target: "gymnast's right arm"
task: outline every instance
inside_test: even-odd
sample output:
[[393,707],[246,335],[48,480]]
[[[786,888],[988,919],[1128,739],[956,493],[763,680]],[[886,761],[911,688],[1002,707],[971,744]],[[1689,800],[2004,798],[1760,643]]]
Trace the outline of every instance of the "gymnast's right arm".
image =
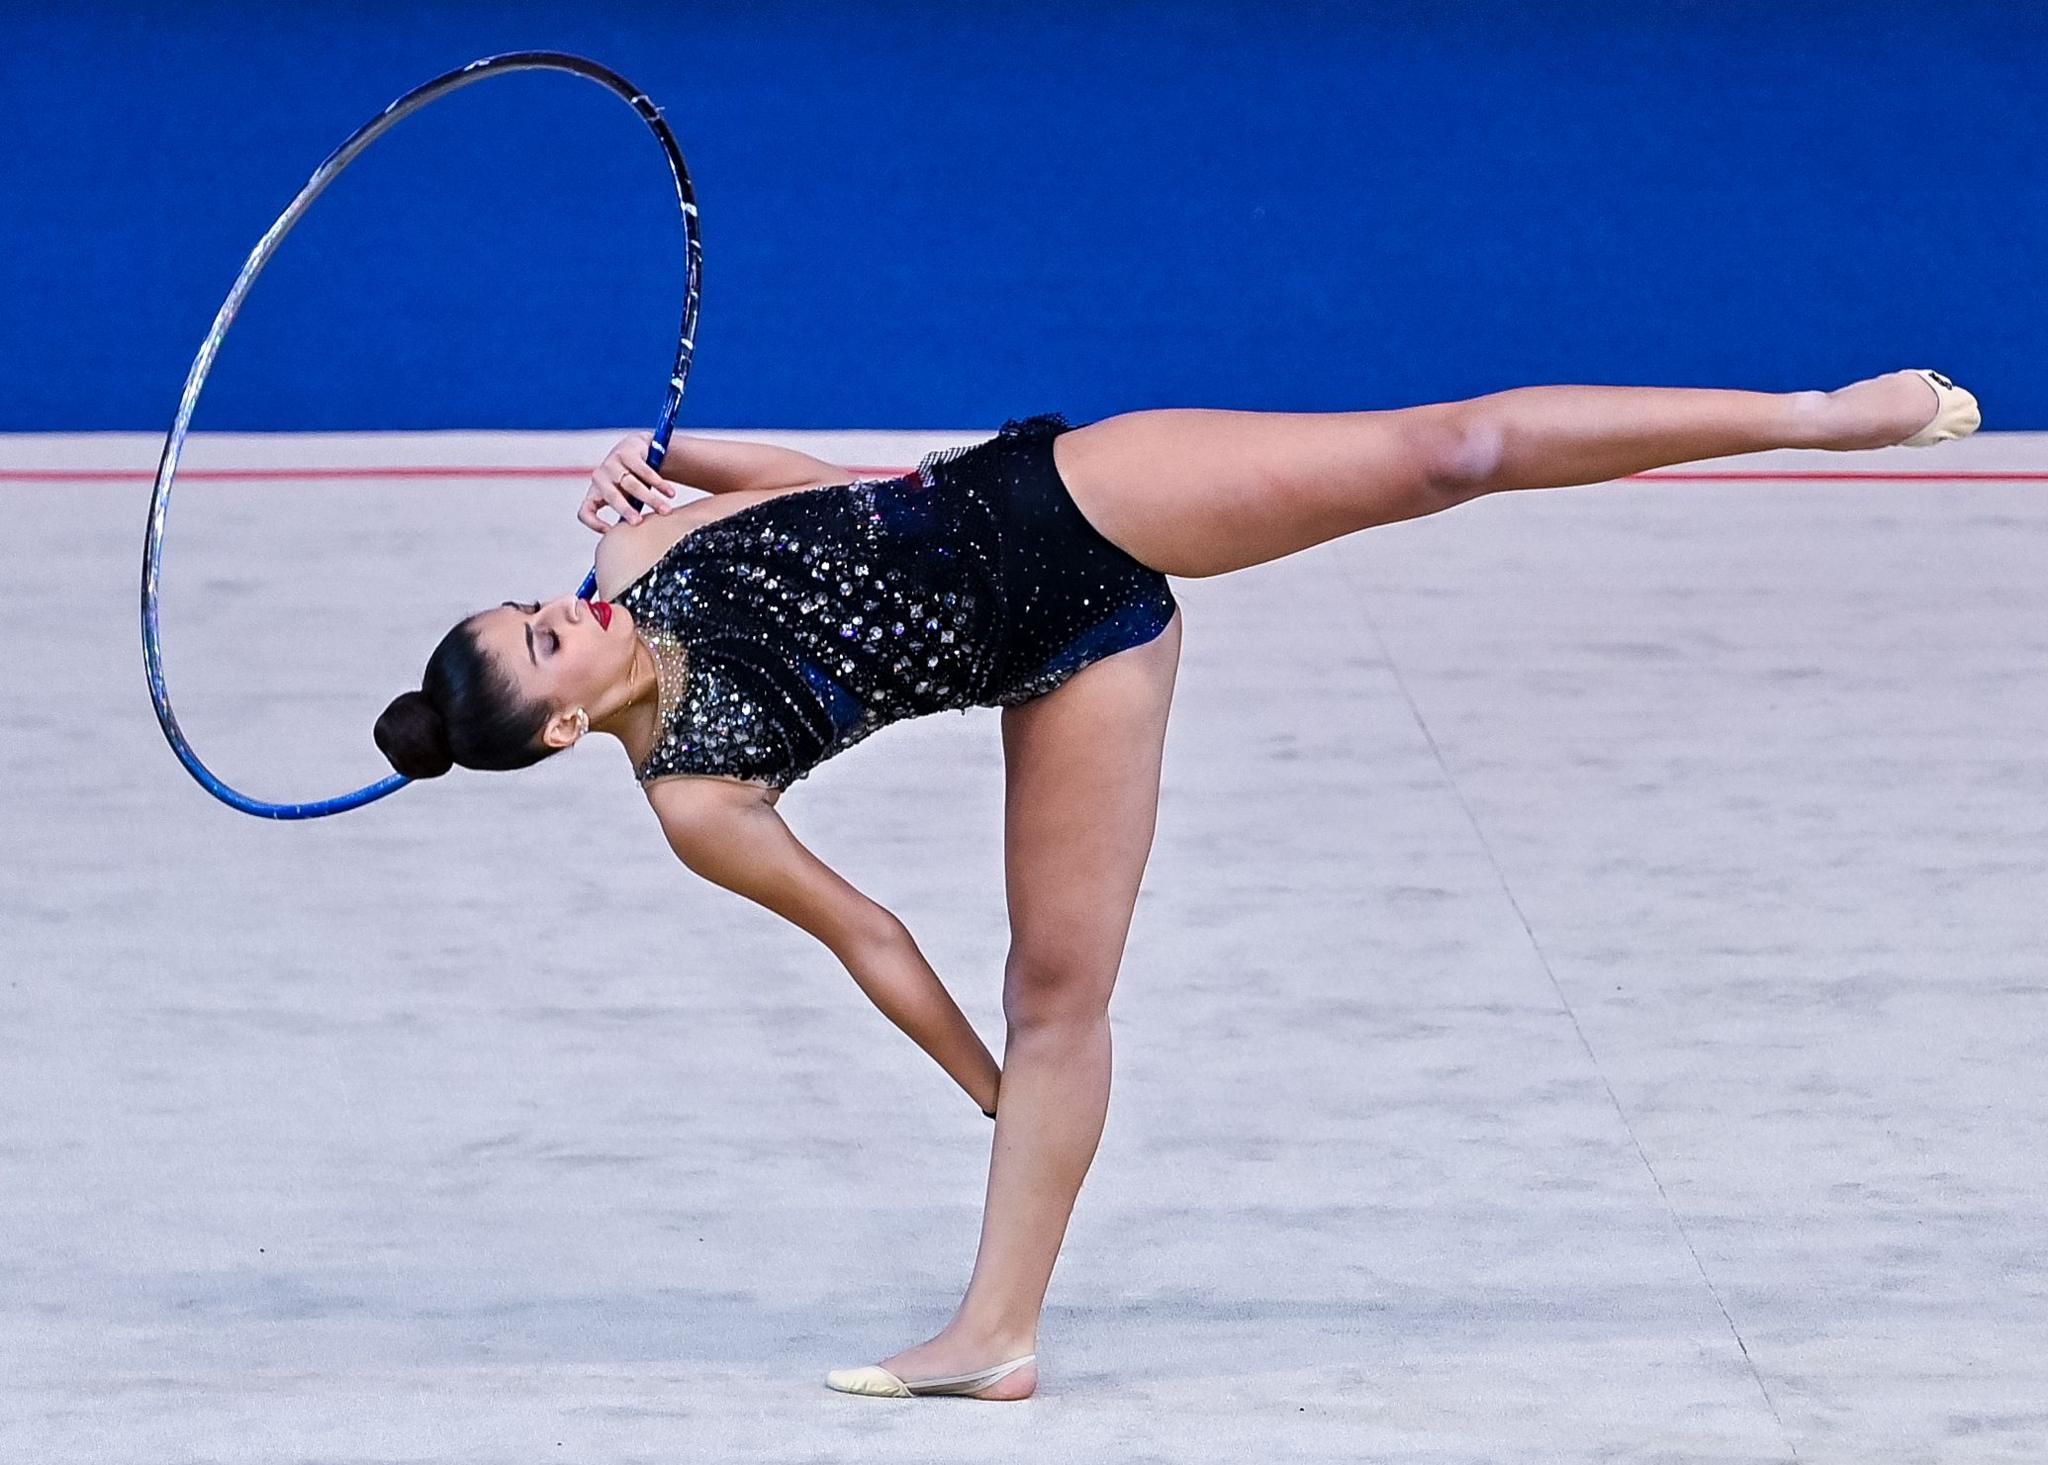
[[638,522],[639,515],[626,494],[655,509],[674,508],[675,484],[683,484],[712,494],[845,483],[854,478],[845,469],[797,451],[761,443],[672,435],[658,474],[647,462],[652,433],[643,430],[625,436],[592,472],[590,487],[578,518],[601,533],[605,525],[594,517],[599,507],[611,506],[625,522]]
[[758,903],[809,932],[830,949],[877,1008],[934,1059],[986,1114],[996,1109],[1000,1068],[898,917],[853,887],[799,842],[778,813],[756,794],[724,780],[676,778],[653,782],[646,789],[672,848],[689,869]]

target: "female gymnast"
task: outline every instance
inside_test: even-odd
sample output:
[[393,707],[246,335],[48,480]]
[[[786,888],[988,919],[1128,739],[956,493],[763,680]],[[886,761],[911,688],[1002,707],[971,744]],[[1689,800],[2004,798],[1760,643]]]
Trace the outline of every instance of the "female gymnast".
[[[869,997],[996,1121],[978,1253],[961,1303],[943,1330],[873,1366],[831,1371],[826,1385],[852,1394],[1022,1399],[1034,1392],[1037,1321],[1072,1208],[1104,1126],[1111,1071],[1110,1000],[1150,845],[1183,624],[1166,578],[1223,575],[1374,526],[1435,513],[1492,492],[1604,482],[1649,469],[1764,449],[1920,446],[1968,435],[1980,424],[1975,398],[1937,373],[1905,369],[1823,393],[1542,385],[1413,409],[1311,413],[1178,409],[1134,411],[1072,429],[1054,414],[1011,422],[985,443],[936,455],[902,478],[859,480],[827,462],[775,446],[676,437],[658,473],[646,464],[648,434],[629,435],[595,470],[577,517],[597,533],[597,598],[505,603],[463,619],[434,649],[419,689],[398,696],[376,722],[375,739],[401,774],[525,767],[599,732],[618,738],[674,852],[688,868],[786,917],[825,944]],[[1000,706],[1006,784],[1004,846],[1010,939],[1004,974],[1005,1055],[1000,1069],[898,918],[840,877],[796,839],[774,808],[782,791],[826,758],[892,721],[973,705]],[[709,495],[678,502],[677,483]]]

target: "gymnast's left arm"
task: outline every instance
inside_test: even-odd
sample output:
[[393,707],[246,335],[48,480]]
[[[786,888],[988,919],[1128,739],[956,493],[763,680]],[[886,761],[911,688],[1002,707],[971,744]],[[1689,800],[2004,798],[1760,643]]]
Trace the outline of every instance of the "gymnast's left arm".
[[651,783],[649,792],[672,848],[691,870],[760,904],[809,932],[834,953],[875,1006],[941,1066],[985,1114],[995,1110],[1001,1069],[899,918],[844,880],[800,842],[772,806],[756,797],[682,790],[679,786],[711,781],[680,778]]

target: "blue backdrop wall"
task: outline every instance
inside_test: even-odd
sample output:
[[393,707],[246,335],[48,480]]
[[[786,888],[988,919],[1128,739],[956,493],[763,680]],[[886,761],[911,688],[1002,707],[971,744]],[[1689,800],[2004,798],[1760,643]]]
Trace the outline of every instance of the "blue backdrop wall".
[[[2047,428],[2048,6],[2032,3],[1230,3],[440,5],[0,6],[0,430],[162,429],[203,332],[248,250],[326,152],[399,92],[479,55],[534,46],[583,52],[624,72],[663,105],[696,176],[706,256],[700,348],[683,422],[722,427],[971,427],[1050,408],[1080,419],[1159,404],[1317,410],[1407,405],[1546,380],[1817,388],[1902,365],[1936,365],[1979,392],[1990,428]],[[402,124],[343,177],[284,246],[230,337],[195,425],[202,429],[580,427],[644,422],[660,402],[678,309],[681,240],[658,151],[627,108],[586,81],[528,74],[471,87]]]

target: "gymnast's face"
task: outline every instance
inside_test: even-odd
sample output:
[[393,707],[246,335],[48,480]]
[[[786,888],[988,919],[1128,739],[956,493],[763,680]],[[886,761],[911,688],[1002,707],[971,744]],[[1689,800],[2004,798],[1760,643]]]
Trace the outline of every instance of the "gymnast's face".
[[572,593],[546,601],[508,602],[471,619],[479,643],[494,665],[511,679],[522,697],[547,705],[551,716],[541,738],[551,746],[564,747],[576,739],[578,725],[574,712],[581,707],[594,722],[607,716],[629,681],[635,657],[634,619],[623,608],[586,602]]

